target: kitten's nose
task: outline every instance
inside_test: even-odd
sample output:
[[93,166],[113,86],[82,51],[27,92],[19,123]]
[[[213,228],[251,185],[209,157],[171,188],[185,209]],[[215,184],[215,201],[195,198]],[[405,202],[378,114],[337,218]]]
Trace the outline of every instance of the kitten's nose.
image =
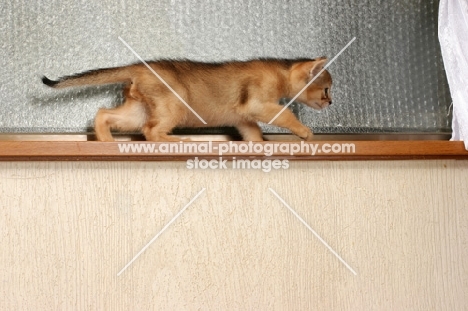
[[332,101],[330,99],[329,104],[330,105],[332,105]]

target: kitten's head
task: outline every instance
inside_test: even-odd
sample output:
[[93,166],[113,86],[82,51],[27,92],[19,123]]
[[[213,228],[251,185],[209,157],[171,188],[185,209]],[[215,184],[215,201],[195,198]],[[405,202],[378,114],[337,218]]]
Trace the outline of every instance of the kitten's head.
[[308,106],[318,110],[326,108],[332,103],[331,95],[332,79],[330,73],[325,69],[318,77],[317,76],[323,68],[327,60],[325,57],[323,57],[315,60],[295,63],[292,67],[290,75],[291,91],[290,93],[291,97],[295,96],[316,76],[315,80],[298,96],[296,100]]

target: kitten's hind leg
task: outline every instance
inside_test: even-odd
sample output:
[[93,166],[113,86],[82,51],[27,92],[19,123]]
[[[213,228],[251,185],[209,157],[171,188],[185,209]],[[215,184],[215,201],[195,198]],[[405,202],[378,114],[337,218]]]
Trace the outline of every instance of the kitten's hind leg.
[[244,121],[236,126],[244,141],[263,141],[263,135],[261,129],[257,123],[258,122],[252,121]]
[[156,107],[152,110],[151,114],[143,128],[143,133],[147,141],[190,141],[190,139],[181,138],[169,135],[169,133],[185,119],[188,110],[181,106],[177,99],[175,100],[166,99],[164,104],[155,104],[151,107]]
[[95,130],[98,141],[114,141],[111,133],[111,129],[117,129],[123,131],[127,131],[140,130],[144,124],[146,119],[146,110],[143,103],[131,98],[127,98],[123,105],[113,109],[107,109],[101,108],[98,112],[95,119]]

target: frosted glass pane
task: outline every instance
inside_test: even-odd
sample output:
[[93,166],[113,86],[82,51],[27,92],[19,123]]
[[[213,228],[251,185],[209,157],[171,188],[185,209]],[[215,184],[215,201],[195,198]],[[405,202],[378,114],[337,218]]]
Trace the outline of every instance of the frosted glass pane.
[[[437,0],[369,0],[339,1],[325,0],[293,1],[155,1],[141,0],[121,1],[105,0],[97,2],[83,1],[61,2],[50,0],[33,1],[19,0],[1,2],[0,49],[2,112],[0,116],[0,132],[85,132],[90,130],[98,107],[110,107],[119,103],[121,88],[117,86],[56,91],[44,87],[39,79],[43,75],[53,78],[96,68],[118,66],[138,61],[117,37],[122,36],[144,59],[173,58],[186,58],[205,61],[243,60],[260,57],[294,58],[299,57],[334,56],[354,37],[358,38],[329,69],[334,78],[333,105],[325,111],[318,112],[306,107],[293,105],[293,109],[302,121],[318,132],[369,132],[402,131],[411,132],[432,131],[445,132],[450,130],[450,118],[447,114],[450,104],[450,98],[442,65],[437,36]],[[277,128],[262,125],[266,132],[283,132]]]

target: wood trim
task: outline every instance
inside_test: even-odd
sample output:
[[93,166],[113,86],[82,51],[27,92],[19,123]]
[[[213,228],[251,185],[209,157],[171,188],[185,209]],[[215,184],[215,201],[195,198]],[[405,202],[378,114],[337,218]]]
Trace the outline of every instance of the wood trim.
[[[0,160],[7,161],[81,161],[94,160],[111,161],[183,161],[197,157],[201,159],[211,159],[220,157],[218,150],[230,143],[233,149],[247,146],[248,142],[193,142],[198,148],[211,146],[211,150],[187,153],[173,152],[156,153],[134,152],[120,152],[119,145],[124,144],[129,144],[153,146],[158,150],[165,147],[169,147],[169,143],[154,142],[110,142],[76,141],[0,141]],[[313,155],[309,153],[297,151],[293,156],[286,152],[281,152],[280,148],[297,148],[302,142],[284,142],[276,141],[255,143],[265,145],[269,143],[269,147],[276,145],[277,150],[270,156],[253,152],[227,152],[222,155],[223,159],[242,158],[305,160],[380,160],[385,159],[389,160],[404,159],[468,159],[468,152],[465,148],[463,142],[441,141],[318,141],[312,142],[321,151]],[[341,148],[345,149],[354,146],[354,152],[333,152],[325,153],[332,147],[337,151]],[[171,143],[176,145],[180,143]]]

